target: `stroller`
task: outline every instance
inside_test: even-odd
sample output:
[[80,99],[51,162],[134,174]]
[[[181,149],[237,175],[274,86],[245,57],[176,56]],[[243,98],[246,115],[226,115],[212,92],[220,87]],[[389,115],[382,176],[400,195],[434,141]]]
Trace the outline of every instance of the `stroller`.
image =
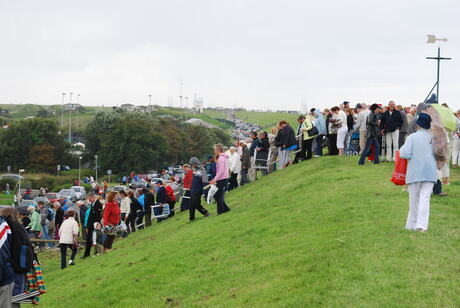
[[359,143],[359,141],[360,137],[359,132],[353,132],[349,139],[351,139],[350,140],[349,144],[345,153],[345,155],[351,156],[355,156],[359,155],[360,148]]

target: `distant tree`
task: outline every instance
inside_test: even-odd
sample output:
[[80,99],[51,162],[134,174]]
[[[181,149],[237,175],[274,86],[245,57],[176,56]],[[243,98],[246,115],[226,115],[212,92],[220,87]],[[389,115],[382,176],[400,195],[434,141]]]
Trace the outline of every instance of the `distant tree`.
[[55,147],[51,145],[44,143],[46,144],[36,145],[30,148],[29,155],[29,160],[28,169],[35,171],[52,173],[56,168],[57,164],[58,164],[55,158]]
[[67,153],[67,145],[64,141],[63,135],[60,134],[56,121],[49,119],[43,119],[35,118],[33,119],[26,119],[15,121],[0,135],[0,165],[5,166],[10,165],[14,169],[27,168],[31,162],[31,149],[36,146],[41,145],[47,145],[51,146],[57,162],[62,164],[69,162],[69,156]]

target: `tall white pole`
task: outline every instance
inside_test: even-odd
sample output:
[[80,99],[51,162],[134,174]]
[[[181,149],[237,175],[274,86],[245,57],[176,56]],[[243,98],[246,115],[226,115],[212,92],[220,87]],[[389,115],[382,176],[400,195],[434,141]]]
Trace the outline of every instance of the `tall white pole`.
[[98,164],[97,159],[98,161],[98,155],[95,155],[96,170],[96,184],[98,181]]
[[64,125],[64,107],[65,97],[66,93],[62,93],[61,111],[61,129],[63,129]]
[[71,137],[71,127],[72,121],[71,123],[72,117],[71,119],[72,109],[72,98],[73,92],[70,92],[69,95],[70,95],[69,108],[69,134],[68,139],[69,137],[69,143],[71,143],[72,142]]
[[80,155],[79,160],[79,174],[78,172],[79,176],[78,174],[79,185],[82,185],[80,184],[81,182],[81,161],[82,157]]
[[80,98],[80,94],[77,94],[77,110],[76,127],[76,132],[78,137],[77,142],[81,141],[80,140],[79,135],[80,137],[79,132],[79,110]]
[[185,119],[187,122],[188,113],[187,115],[188,111],[188,98],[186,95],[185,99],[185,103],[186,101],[185,106],[186,104],[185,109]]

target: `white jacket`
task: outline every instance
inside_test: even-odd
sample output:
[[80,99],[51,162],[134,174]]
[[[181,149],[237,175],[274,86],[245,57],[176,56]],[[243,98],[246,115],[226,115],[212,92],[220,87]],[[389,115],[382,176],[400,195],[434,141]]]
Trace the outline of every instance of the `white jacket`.
[[120,205],[120,212],[122,213],[126,213],[126,215],[127,217],[130,213],[130,208],[131,200],[128,196],[124,198],[123,198]]
[[73,244],[73,236],[77,237],[79,233],[79,226],[74,217],[69,217],[63,222],[59,230],[59,236],[60,238],[59,243],[62,244]]
[[229,167],[231,172],[234,173],[239,174],[241,171],[241,163],[240,156],[236,151],[230,156],[229,161]]

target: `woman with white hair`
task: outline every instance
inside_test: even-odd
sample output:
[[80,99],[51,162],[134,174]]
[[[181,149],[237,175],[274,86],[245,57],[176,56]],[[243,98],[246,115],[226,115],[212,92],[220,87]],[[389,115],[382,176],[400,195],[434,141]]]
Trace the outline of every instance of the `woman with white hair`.
[[34,206],[29,206],[27,210],[31,215],[31,221],[28,227],[32,235],[32,237],[37,239],[40,238],[42,229],[41,224],[41,217],[39,213]]

